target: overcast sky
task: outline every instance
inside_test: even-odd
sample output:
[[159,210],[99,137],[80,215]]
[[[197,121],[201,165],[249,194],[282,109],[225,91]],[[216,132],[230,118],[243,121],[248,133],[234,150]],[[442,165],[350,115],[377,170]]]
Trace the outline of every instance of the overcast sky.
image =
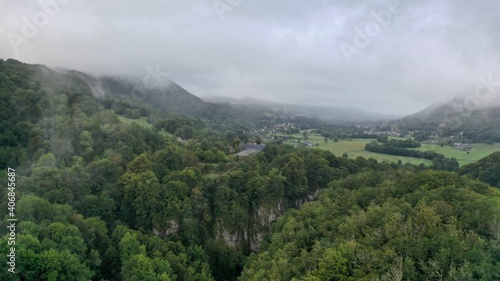
[[198,97],[211,96],[248,97],[273,101],[322,105],[358,106],[376,112],[406,115],[458,95],[473,95],[480,77],[499,77],[500,31],[499,0],[470,1],[466,0],[362,0],[299,0],[293,1],[235,0],[117,1],[105,0],[95,1],[57,0],[26,1],[0,0],[0,58],[13,58],[26,62],[79,70],[96,74],[132,75],[141,79],[156,71],[179,84]]

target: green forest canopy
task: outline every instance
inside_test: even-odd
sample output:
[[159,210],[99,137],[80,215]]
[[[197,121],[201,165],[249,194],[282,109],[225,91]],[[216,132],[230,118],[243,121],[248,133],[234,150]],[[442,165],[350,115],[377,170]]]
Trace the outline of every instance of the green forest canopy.
[[[93,97],[88,84],[71,74],[56,73],[44,67],[0,60],[0,111],[1,117],[0,151],[1,179],[6,187],[6,167],[16,168],[17,274],[1,271],[0,280],[288,280],[396,280],[400,278],[414,280],[499,280],[500,204],[498,190],[469,177],[489,182],[493,160],[478,162],[484,172],[474,175],[475,166],[465,166],[460,172],[468,176],[407,165],[380,163],[373,159],[337,157],[330,152],[269,143],[262,153],[243,158],[231,157],[231,150],[248,137],[243,128],[231,123],[205,124],[198,119],[182,116],[161,116],[152,129],[120,122],[115,113]],[[0,247],[3,254],[8,251],[6,220],[2,220]],[[162,128],[170,132],[190,135],[186,142],[163,136],[157,130]],[[2,213],[7,210],[7,191],[4,187],[0,192]],[[7,255],[1,255],[0,262],[6,264]]]

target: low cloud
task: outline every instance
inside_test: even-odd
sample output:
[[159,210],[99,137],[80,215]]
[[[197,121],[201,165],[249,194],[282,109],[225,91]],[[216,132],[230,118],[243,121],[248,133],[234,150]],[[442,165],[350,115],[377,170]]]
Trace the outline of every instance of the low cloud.
[[[355,46],[356,29],[365,32],[366,25],[377,20],[372,13],[387,13],[390,0],[356,1],[302,1],[290,3],[286,1],[222,1],[229,4],[239,3],[226,10],[217,10],[212,0],[176,1],[121,1],[119,5],[114,1],[106,0],[94,2],[43,0],[39,4],[35,2],[8,1],[0,13],[0,53],[4,59],[15,58],[25,62],[78,70],[101,75],[106,74],[131,75],[141,79],[148,75],[148,67],[156,70],[156,66],[171,79],[198,96],[213,96],[248,97],[293,103],[323,104],[356,106],[390,114],[410,114],[434,103],[473,92],[480,77],[500,73],[498,64],[500,36],[496,29],[500,24],[500,19],[496,14],[500,4],[493,0],[486,0],[479,3],[462,0],[424,1],[399,0],[400,13],[392,13],[387,25],[379,20],[379,30],[371,23],[370,42],[347,60],[341,46],[343,42]],[[30,24],[37,29],[25,35]],[[11,42],[16,35],[20,41]]]

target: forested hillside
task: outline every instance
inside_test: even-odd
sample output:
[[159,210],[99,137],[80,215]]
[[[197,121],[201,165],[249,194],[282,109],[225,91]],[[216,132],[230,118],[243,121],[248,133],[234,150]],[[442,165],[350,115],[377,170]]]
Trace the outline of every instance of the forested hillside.
[[459,134],[473,142],[478,142],[491,143],[500,142],[500,108],[497,102],[479,107],[465,98],[457,98],[441,106],[432,106],[419,113],[409,116],[397,121],[396,124],[407,130],[415,130],[420,131],[419,135],[432,134],[438,134],[446,137]]
[[[73,72],[55,72],[43,66],[25,64],[12,60],[0,61],[0,176],[3,187],[0,192],[1,228],[0,263],[6,266],[11,245],[8,212],[14,212],[17,219],[15,233],[16,273],[0,270],[0,280],[292,280],[427,280],[498,280],[500,273],[500,196],[498,190],[478,181],[447,172],[426,171],[426,167],[381,163],[373,159],[338,157],[327,151],[267,143],[263,152],[245,157],[233,156],[240,143],[257,141],[238,120],[209,114],[202,116],[162,110],[120,99],[118,94],[111,94],[109,99],[97,99],[89,82]],[[122,123],[117,115],[146,117],[152,128]],[[7,208],[15,191],[15,210]],[[7,181],[15,182],[15,189],[7,189]],[[164,129],[173,136],[161,135],[159,129]],[[15,176],[8,174],[8,168],[15,169]]]
[[366,171],[352,175],[342,180],[332,182],[321,194],[318,201],[306,204],[299,210],[289,212],[273,226],[272,234],[259,254],[252,254],[243,272],[241,280],[498,280],[500,269],[500,219],[500,191],[484,184],[468,180],[447,172],[428,171],[413,173],[392,170],[385,172]]
[[496,152],[480,160],[475,163],[472,163],[462,167],[459,171],[459,174],[468,176],[474,179],[478,179],[495,187],[500,188],[500,152]]

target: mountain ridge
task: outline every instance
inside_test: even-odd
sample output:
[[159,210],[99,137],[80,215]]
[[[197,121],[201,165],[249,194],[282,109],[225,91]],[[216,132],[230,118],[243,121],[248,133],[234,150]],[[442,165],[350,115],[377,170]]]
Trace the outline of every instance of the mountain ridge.
[[500,106],[495,102],[488,103],[480,100],[476,102],[470,96],[466,97],[457,97],[449,101],[442,104],[435,104],[415,114],[410,115],[397,122],[408,130],[424,130],[428,132],[433,132],[441,137],[448,137],[457,136],[464,137],[466,141],[491,143],[500,141]]
[[254,106],[260,106],[270,108],[274,110],[292,114],[309,118],[315,118],[326,121],[342,123],[389,120],[395,119],[399,116],[387,115],[373,112],[356,107],[326,106],[320,106],[305,104],[292,103],[292,104],[262,100],[245,97],[240,99],[220,96],[211,96],[207,97],[204,97],[204,100],[228,104]]

